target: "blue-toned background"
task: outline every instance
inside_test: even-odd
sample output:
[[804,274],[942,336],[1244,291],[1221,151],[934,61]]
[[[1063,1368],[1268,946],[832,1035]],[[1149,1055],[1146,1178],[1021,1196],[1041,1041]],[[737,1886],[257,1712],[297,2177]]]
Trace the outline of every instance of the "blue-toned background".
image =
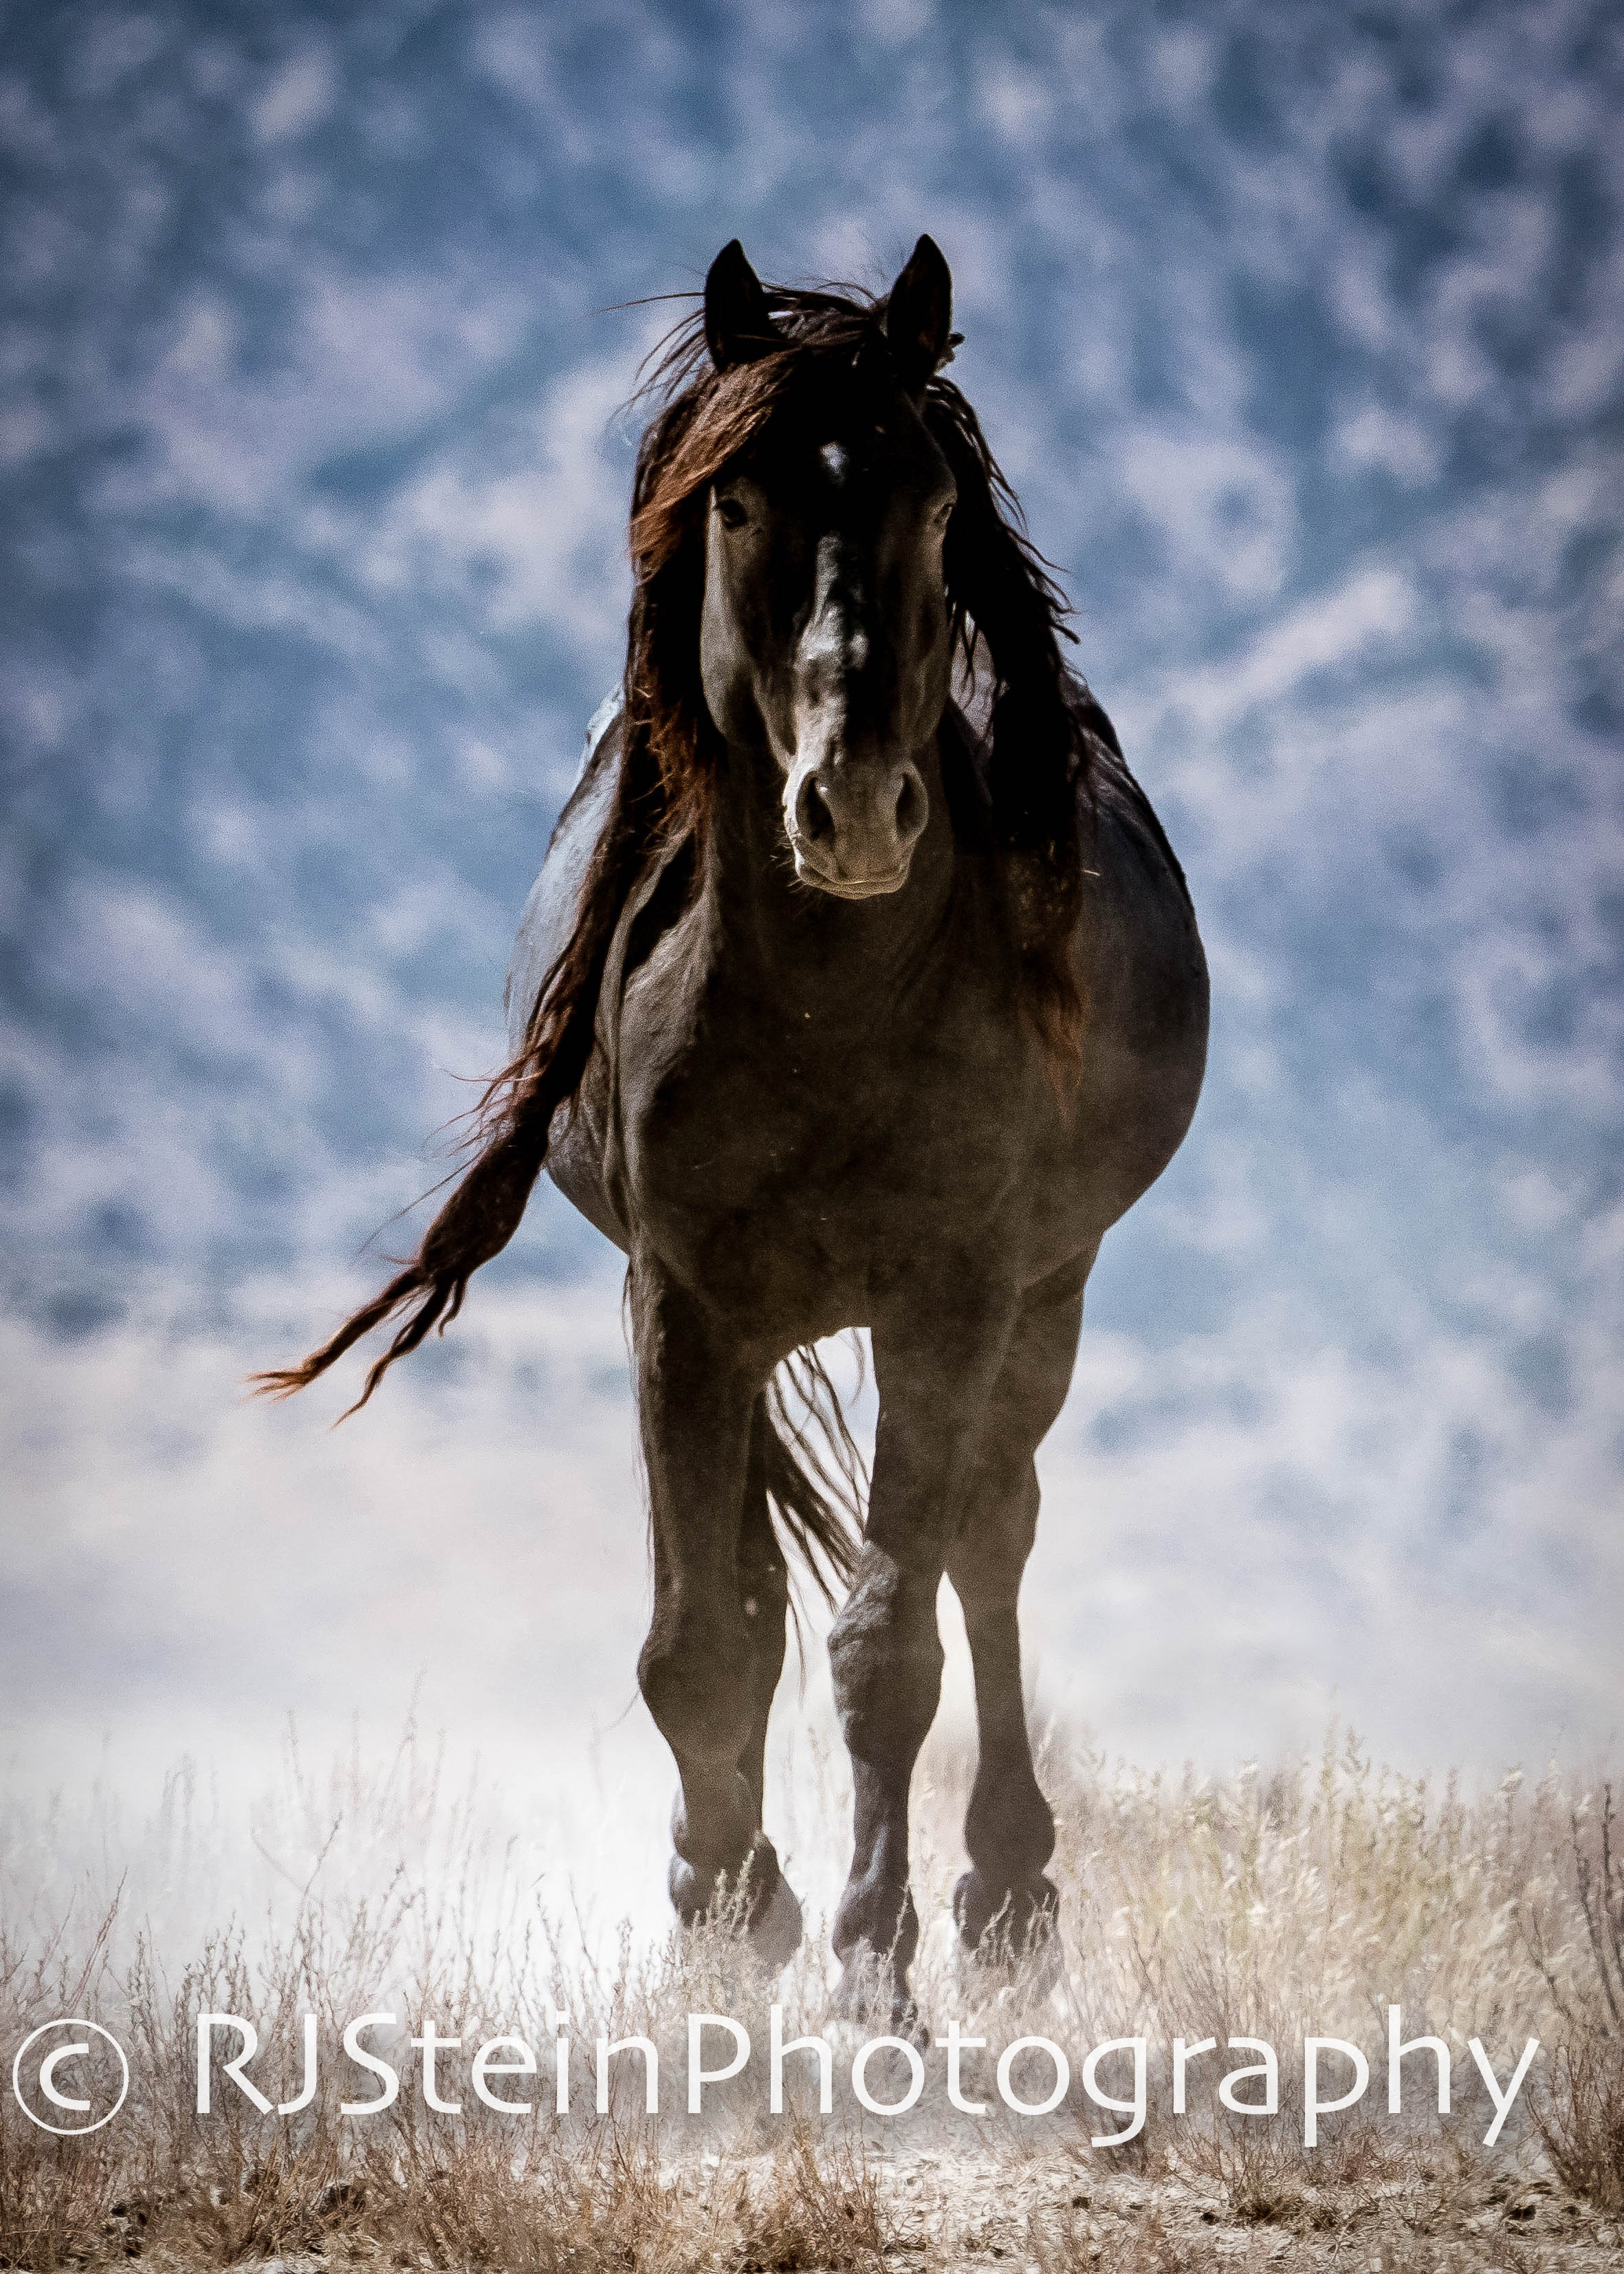
[[954,265],[962,380],[1076,603],[1080,658],[1185,860],[1213,959],[1216,1014],[1209,1088],[1184,1153],[1101,1256],[1075,1393],[1046,1455],[1047,1515],[1026,1613],[1041,1692],[1134,1757],[1222,1758],[1313,1737],[1335,1712],[1408,1765],[1581,1758],[1617,1737],[1624,1661],[1620,684],[1624,19],[1606,0],[1504,4],[720,4],[11,6],[0,10],[4,1000],[4,1706],[14,1773],[72,1777],[108,1731],[129,1774],[183,1746],[229,1765],[297,1707],[306,1725],[397,1716],[415,1676],[452,1735],[561,1780],[593,1728],[628,1777],[666,1775],[631,1686],[646,1583],[613,1258],[549,1190],[446,1343],[398,1373],[365,1419],[326,1434],[354,1375],[285,1410],[240,1405],[241,1373],[303,1351],[380,1271],[358,1245],[440,1171],[422,1148],[499,1059],[506,950],[593,707],[620,671],[635,368],[679,306],[615,305],[695,287],[735,232],[765,275],[887,281],[926,228]]

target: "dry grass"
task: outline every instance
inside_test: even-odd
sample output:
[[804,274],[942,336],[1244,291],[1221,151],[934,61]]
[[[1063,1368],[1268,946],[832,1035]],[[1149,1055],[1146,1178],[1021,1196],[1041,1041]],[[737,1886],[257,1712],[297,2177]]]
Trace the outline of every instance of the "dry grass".
[[[1146,2274],[1208,2263],[1218,2226],[1229,2263],[1306,2267],[1352,2243],[1391,2274],[1442,2274],[1474,2234],[1492,2233],[1494,2255],[1457,2263],[1537,2266],[1560,2248],[1617,2253],[1605,2220],[1624,2207],[1624,1880],[1610,1791],[1513,1779],[1485,1799],[1378,1772],[1350,1744],[1320,1759],[1214,1782],[1134,1774],[1050,1735],[1041,1771],[1056,1805],[1066,1973],[1055,1987],[963,1974],[940,1927],[927,1937],[914,1983],[932,2034],[952,2014],[989,2045],[964,2060],[966,2091],[992,2102],[997,2052],[1019,2035],[1044,2034],[1072,2049],[1071,2093],[1050,2118],[952,2116],[935,2052],[927,2101],[892,2123],[863,2116],[838,2068],[835,2112],[820,2118],[792,2066],[788,2114],[769,2115],[763,2073],[769,1998],[783,2001],[786,2030],[853,2046],[861,2033],[831,2018],[819,1925],[776,1986],[756,1971],[722,1925],[650,1946],[595,1943],[579,1918],[541,1910],[524,1860],[477,1792],[448,1798],[415,1738],[377,1770],[353,1760],[320,1788],[300,1768],[255,1834],[285,1894],[213,1934],[191,1934],[174,1898],[180,1862],[207,1888],[209,1863],[178,1804],[161,1826],[163,1870],[116,1894],[119,1853],[64,1880],[71,1826],[13,1808],[0,1823],[0,2052],[62,2014],[102,2020],[130,2050],[134,2084],[118,2120],[85,2140],[50,2140],[0,2097],[0,2263],[44,2270],[143,2255],[197,2268],[266,2258],[584,2274],[594,2269],[849,2268],[1010,2258],[1048,2273],[1105,2265]],[[251,2015],[261,2041],[251,2074],[278,2103],[299,2090],[302,2014],[318,2015],[324,2052],[314,2099],[295,2114],[262,2116],[227,2084],[207,2119],[193,2108],[197,2014]],[[1189,2116],[1171,2114],[1169,2050],[1172,2037],[1266,2037],[1281,2051],[1281,2116],[1250,2120],[1216,2107],[1220,2057],[1193,2072]],[[1089,2135],[1114,2124],[1081,2094],[1079,2054],[1104,2037],[1150,2040],[1150,2118],[1119,2150],[1091,2150]],[[1370,2095],[1303,2146],[1299,2050],[1304,2032],[1349,2038],[1371,2058]],[[943,1745],[921,1779],[919,1891],[942,1914],[969,1765]],[[372,2088],[335,2057],[344,2022],[379,2011],[398,2014],[402,2097],[377,2118],[342,2118],[342,2095]],[[689,2011],[736,2014],[758,2051],[745,2077],[709,2092],[703,2119],[681,2114]],[[496,2116],[468,2095],[468,2048],[513,2031],[545,2054],[530,2116]],[[1438,2035],[1455,2052],[1455,2113],[1429,2113],[1430,2063],[1415,2063],[1402,2120],[1385,2112],[1387,2004],[1402,2006],[1404,2036]],[[1491,2111],[1466,2045],[1477,2035],[1505,2071],[1529,2035],[1547,2049],[1495,2150],[1481,2146]],[[647,2036],[660,2052],[664,2115],[643,2115],[639,2061],[620,2059],[610,2112],[593,2111],[591,2046],[599,2037]],[[458,2116],[425,2108],[403,2041],[429,2020],[465,2048],[444,2071]],[[555,2115],[545,2053],[560,2022],[575,2044],[573,2113]]]
[[[1611,1784],[1576,1798],[1568,1813],[1574,1879],[1568,1901],[1542,1901],[1543,1886],[1530,1891],[1522,1931],[1562,2022],[1550,2084],[1534,2105],[1540,2133],[1556,2171],[1571,2189],[1611,2210],[1624,2211],[1624,1865]],[[1571,1896],[1576,1896],[1585,1943],[1575,1959]]]

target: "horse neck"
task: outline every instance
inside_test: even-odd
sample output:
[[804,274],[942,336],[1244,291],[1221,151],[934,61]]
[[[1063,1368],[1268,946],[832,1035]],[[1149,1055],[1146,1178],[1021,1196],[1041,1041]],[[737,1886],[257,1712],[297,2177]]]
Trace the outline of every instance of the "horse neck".
[[729,745],[721,762],[708,840],[705,891],[720,937],[729,954],[744,957],[789,1003],[803,995],[825,1002],[831,987],[860,1011],[883,1001],[887,982],[916,967],[943,937],[957,879],[954,834],[943,784],[939,752],[935,745],[917,757],[930,802],[929,821],[915,847],[907,883],[896,892],[861,901],[843,901],[797,881],[785,832],[782,776],[770,753]]

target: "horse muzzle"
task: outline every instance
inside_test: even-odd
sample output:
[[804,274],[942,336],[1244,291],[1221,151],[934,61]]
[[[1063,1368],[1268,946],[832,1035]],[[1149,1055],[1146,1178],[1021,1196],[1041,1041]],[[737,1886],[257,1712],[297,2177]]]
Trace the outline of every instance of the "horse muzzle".
[[880,763],[807,761],[793,769],[785,793],[786,824],[798,877],[805,884],[838,898],[861,900],[893,892],[906,882],[914,849],[929,819],[929,798],[920,770],[910,759]]

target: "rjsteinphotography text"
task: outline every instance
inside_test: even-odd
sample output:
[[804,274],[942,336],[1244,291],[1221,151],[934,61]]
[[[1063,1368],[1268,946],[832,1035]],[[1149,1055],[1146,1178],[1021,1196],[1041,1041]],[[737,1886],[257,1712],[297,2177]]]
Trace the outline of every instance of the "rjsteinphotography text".
[[[815,2089],[821,2114],[832,2112],[837,2076],[847,2068],[853,2100],[873,2118],[898,2118],[933,2098],[965,2116],[1039,2118],[1053,2114],[1071,2095],[1074,2065],[1083,2095],[1107,2120],[1090,2144],[1119,2147],[1141,2133],[1150,2111],[1153,2076],[1176,2117],[1215,2100],[1235,2116],[1300,2123],[1305,2147],[1319,2145],[1320,2122],[1367,2101],[1373,2064],[1360,2045],[1335,2036],[1306,2036],[1289,2053],[1291,2086],[1282,2120],[1282,2056],[1263,2037],[1176,2038],[1154,2061],[1147,2037],[1117,2037],[1071,2052],[1049,2036],[1026,2035],[1001,2050],[989,2082],[966,2059],[987,2051],[987,2039],[966,2034],[956,2019],[927,2044],[890,2034],[838,2043],[820,2035],[786,2038],[782,2007],[771,2006],[764,2047],[735,2016],[710,2012],[687,2015],[685,2060],[674,2065],[649,2037],[635,2035],[578,2044],[560,2025],[540,2051],[520,2033],[497,2035],[473,2045],[428,2023],[412,2036],[394,2012],[363,2014],[342,2029],[339,2048],[327,2042],[314,2014],[303,2015],[299,2091],[277,2102],[253,2074],[263,2050],[258,2028],[246,2015],[206,2011],[196,2022],[196,2112],[204,2118],[223,2112],[236,2097],[264,2115],[294,2116],[315,2104],[321,2071],[336,2059],[347,2064],[340,2116],[355,2121],[380,2116],[412,2091],[428,2111],[457,2118],[469,2099],[500,2116],[605,2114],[628,2093],[648,2113],[705,2113],[707,2091],[756,2078],[774,2116],[785,2112],[786,2079],[796,2099]],[[12,2060],[12,2097],[41,2128],[68,2135],[99,2129],[117,2114],[130,2091],[130,2065],[122,2047],[102,2025],[69,2019],[34,2029]],[[1400,2007],[1387,2008],[1386,2103],[1389,2115],[1402,2115],[1406,2089],[1416,2103],[1451,2112],[1455,2064],[1444,2040],[1425,2033],[1406,2040]],[[1494,2146],[1541,2050],[1530,2037],[1515,2058],[1497,2059],[1474,2037],[1466,2048],[1493,2111],[1482,2145]]]

